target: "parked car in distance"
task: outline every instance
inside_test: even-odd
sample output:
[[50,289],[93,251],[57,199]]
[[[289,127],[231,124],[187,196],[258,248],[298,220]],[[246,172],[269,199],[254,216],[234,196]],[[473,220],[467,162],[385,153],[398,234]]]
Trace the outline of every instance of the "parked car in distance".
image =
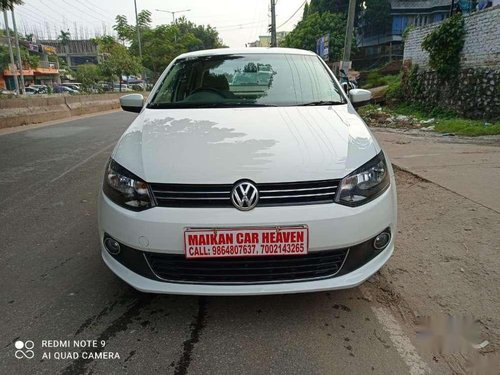
[[[126,84],[121,84],[121,92],[132,92],[133,90]],[[120,84],[114,84],[113,87],[113,91],[116,92],[120,92]]]
[[69,88],[77,91],[81,91],[81,84],[79,83],[62,83],[61,86],[69,87]]
[[79,91],[66,86],[60,85],[58,86],[54,86],[54,93],[61,93],[78,94],[79,92]]
[[[311,51],[281,48],[207,49],[180,55],[168,67],[146,101],[140,93],[125,95],[120,98],[122,109],[140,113],[119,140],[106,167],[98,201],[98,222],[102,259],[115,274],[138,290],[157,293],[207,295],[248,295],[314,292],[355,287],[376,273],[392,256],[397,227],[395,178],[390,161],[353,106],[371,99],[371,92],[355,88],[346,93],[323,60]],[[258,65],[267,68],[259,72]]]
[[26,86],[24,90],[26,95],[34,95],[39,93],[39,89],[35,87],[31,86],[28,86],[27,88]]

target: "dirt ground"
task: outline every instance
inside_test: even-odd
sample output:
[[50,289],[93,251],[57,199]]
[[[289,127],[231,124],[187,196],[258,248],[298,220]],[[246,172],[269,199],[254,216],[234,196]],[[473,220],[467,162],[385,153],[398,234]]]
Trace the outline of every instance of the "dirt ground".
[[489,363],[487,373],[491,373],[492,363],[499,364],[500,322],[500,214],[409,173],[398,170],[396,174],[398,187],[399,223],[395,254],[389,263],[366,284],[370,292],[379,303],[388,307],[403,320],[406,326],[418,330],[423,318],[429,317],[434,321],[447,317],[460,322],[468,319],[474,323],[474,342],[483,344],[483,348],[474,351],[469,345],[463,350],[441,348],[441,355],[432,350],[434,362],[446,361],[454,374],[471,373],[470,362],[477,362],[477,354],[480,361]]

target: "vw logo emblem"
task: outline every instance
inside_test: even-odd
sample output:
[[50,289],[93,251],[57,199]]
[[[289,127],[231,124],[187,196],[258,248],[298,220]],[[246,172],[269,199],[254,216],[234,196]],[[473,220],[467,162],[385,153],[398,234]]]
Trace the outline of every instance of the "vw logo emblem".
[[231,200],[234,206],[238,209],[242,211],[248,211],[254,208],[258,204],[259,198],[259,194],[256,186],[252,183],[247,181],[243,181],[236,184],[233,188],[231,194]]

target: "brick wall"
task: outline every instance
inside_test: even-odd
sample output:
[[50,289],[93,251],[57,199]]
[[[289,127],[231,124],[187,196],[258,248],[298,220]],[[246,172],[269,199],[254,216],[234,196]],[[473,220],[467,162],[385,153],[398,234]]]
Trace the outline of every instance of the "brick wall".
[[[462,53],[461,64],[462,68],[481,68],[500,69],[500,6],[496,6],[473,14],[464,18],[465,20],[465,28],[467,32],[464,47]],[[404,54],[404,60],[411,60],[413,65],[417,64],[422,68],[427,69],[429,58],[427,52],[422,49],[421,44],[426,36],[436,28],[440,24],[435,24],[417,28],[410,32],[405,43]]]

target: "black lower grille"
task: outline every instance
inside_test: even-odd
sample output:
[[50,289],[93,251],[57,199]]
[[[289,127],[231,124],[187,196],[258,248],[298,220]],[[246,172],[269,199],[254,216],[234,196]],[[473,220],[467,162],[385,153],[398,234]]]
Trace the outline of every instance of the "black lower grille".
[[154,253],[144,253],[153,273],[162,279],[169,281],[203,283],[248,283],[294,281],[331,277],[338,273],[341,268],[348,253],[347,249],[317,252],[302,256],[275,256],[240,258],[228,258],[188,260],[182,255],[173,255]]

